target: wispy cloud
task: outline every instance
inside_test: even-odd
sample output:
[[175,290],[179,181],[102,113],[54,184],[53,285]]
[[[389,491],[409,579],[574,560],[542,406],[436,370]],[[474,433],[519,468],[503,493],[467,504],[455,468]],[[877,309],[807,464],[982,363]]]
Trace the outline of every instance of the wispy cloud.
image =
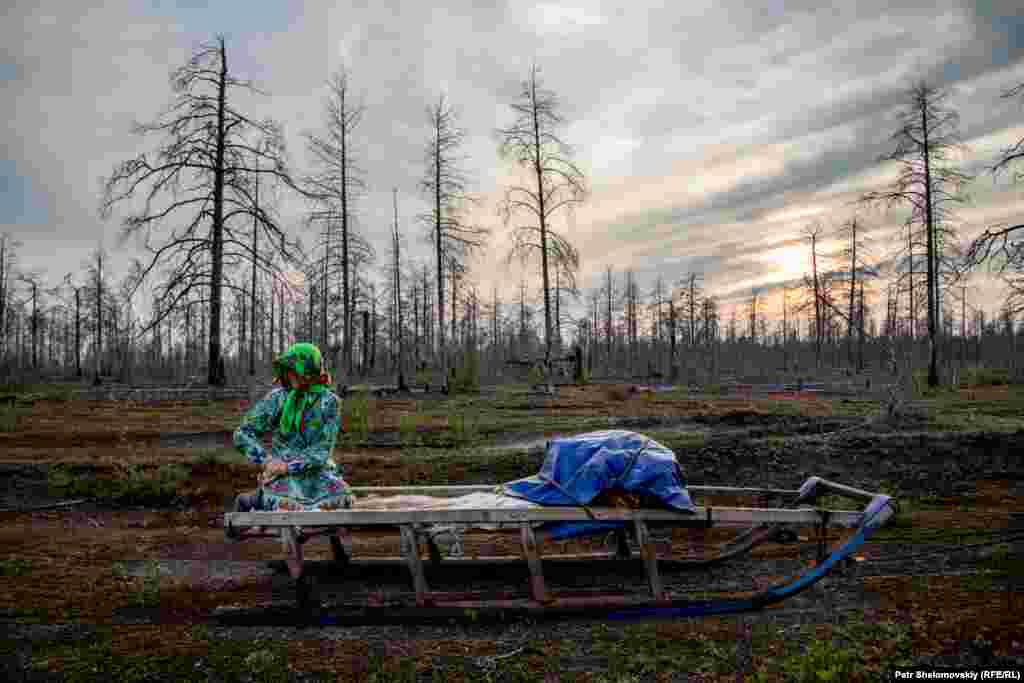
[[[99,178],[148,145],[127,133],[133,120],[151,120],[169,100],[168,72],[185,61],[198,42],[226,32],[232,68],[271,93],[244,100],[247,111],[283,121],[295,166],[306,167],[301,132],[321,128],[325,81],[340,64],[346,64],[368,113],[355,146],[371,189],[359,205],[360,224],[382,252],[391,213],[391,188],[397,186],[412,257],[429,258],[412,218],[427,207],[417,190],[428,133],[425,110],[443,91],[460,109],[468,134],[468,168],[486,205],[473,217],[496,230],[475,271],[481,288],[501,287],[509,296],[520,278],[516,267],[503,265],[509,242],[493,209],[515,173],[497,159],[494,129],[511,122],[510,104],[533,62],[564,102],[565,136],[588,175],[592,197],[572,218],[555,221],[576,243],[584,260],[580,283],[596,284],[605,268],[634,269],[645,289],[658,277],[669,283],[688,272],[703,272],[707,289],[728,298],[751,286],[771,288],[795,276],[801,228],[817,220],[831,230],[852,214],[859,194],[891,181],[894,168],[880,164],[910,80],[923,77],[953,87],[967,149],[964,167],[979,174],[970,191],[974,202],[958,212],[965,237],[999,221],[1024,221],[1023,190],[984,174],[995,155],[1024,136],[1024,108],[998,95],[1024,79],[1024,23],[1014,1],[894,3],[879,0],[823,6],[819,3],[684,2],[414,3],[337,3],[315,0],[295,7],[234,2],[177,4],[118,0],[105,3],[17,3],[0,26],[0,87],[9,106],[0,136],[5,156],[0,170],[0,225],[22,239],[25,264],[44,264],[60,275],[74,269],[100,239],[112,247],[117,221],[101,222],[96,214]],[[883,245],[902,223],[901,213],[873,211],[863,217]],[[288,227],[299,226],[304,203],[290,197],[280,208]],[[115,267],[123,268],[129,253],[115,254]]]

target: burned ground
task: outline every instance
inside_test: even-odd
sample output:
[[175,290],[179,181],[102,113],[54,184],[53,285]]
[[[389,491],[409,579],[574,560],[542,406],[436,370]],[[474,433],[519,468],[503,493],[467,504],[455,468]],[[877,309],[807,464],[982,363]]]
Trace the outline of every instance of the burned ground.
[[[450,679],[535,680],[555,670],[566,680],[614,680],[633,675],[672,680],[672,672],[700,672],[704,680],[734,680],[738,671],[759,672],[769,680],[799,680],[799,661],[815,660],[838,671],[878,671],[899,661],[1020,662],[1024,654],[1021,547],[1020,497],[1024,486],[1024,391],[1017,387],[968,395],[947,394],[918,403],[916,416],[892,425],[873,419],[880,409],[877,401],[733,399],[564,387],[556,399],[509,389],[478,397],[369,399],[364,424],[350,423],[334,455],[353,485],[492,483],[536,472],[546,438],[612,426],[644,431],[675,450],[689,484],[794,487],[813,474],[899,496],[901,515],[866,546],[857,565],[779,607],[743,617],[609,624],[599,618],[532,622],[311,626],[227,625],[213,617],[223,608],[255,606],[277,599],[281,581],[266,561],[281,558],[279,542],[224,543],[221,521],[224,499],[253,485],[256,469],[231,455],[228,439],[245,402],[171,402],[39,401],[22,407],[15,430],[0,434],[1,568],[6,588],[0,598],[4,665],[14,678],[89,680],[89,667],[105,658],[118,662],[119,677],[180,679],[183,661],[190,667],[187,679],[309,680],[313,678],[430,680],[434,668]],[[788,546],[771,544],[724,580],[757,582],[807,559]],[[396,538],[359,533],[354,540],[357,557],[396,554]],[[475,542],[469,552],[514,552],[515,539],[496,534]],[[308,552],[314,561],[328,559],[327,545],[312,542]],[[88,501],[64,508],[29,510],[25,508],[84,498]],[[690,574],[675,580],[700,591],[701,577]],[[821,641],[834,643],[830,654],[815,648]]]

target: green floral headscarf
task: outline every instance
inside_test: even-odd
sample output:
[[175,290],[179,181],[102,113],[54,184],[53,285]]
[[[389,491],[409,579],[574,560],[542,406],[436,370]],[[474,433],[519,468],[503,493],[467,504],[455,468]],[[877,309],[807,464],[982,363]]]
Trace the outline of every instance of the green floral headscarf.
[[301,388],[291,386],[284,406],[279,425],[279,431],[284,434],[300,430],[302,417],[306,409],[314,404],[327,389],[331,379],[322,369],[321,353],[316,345],[309,343],[298,343],[293,345],[284,353],[273,361],[274,376],[287,386],[287,376],[289,371],[293,371],[302,378],[311,380],[311,385]]

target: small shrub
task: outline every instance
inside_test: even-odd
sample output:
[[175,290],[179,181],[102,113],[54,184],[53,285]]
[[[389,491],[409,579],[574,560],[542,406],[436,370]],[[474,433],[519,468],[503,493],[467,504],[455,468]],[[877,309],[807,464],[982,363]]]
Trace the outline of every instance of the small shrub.
[[986,386],[1002,386],[1009,383],[1009,370],[1002,368],[993,368],[979,367],[978,366],[965,368],[962,372],[961,377],[961,383],[971,388]]
[[215,466],[235,465],[246,464],[247,460],[245,456],[234,450],[219,448],[213,448],[209,449],[205,449],[195,456],[192,462],[195,465]]
[[121,505],[161,505],[170,503],[178,498],[178,487],[188,479],[189,473],[185,467],[175,464],[165,464],[156,469],[146,470],[134,464],[129,464],[121,468],[114,479],[100,479],[87,469],[64,465],[58,465],[50,468],[48,476],[48,487],[51,494],[57,497],[82,497],[111,502]]
[[281,665],[276,656],[273,652],[267,649],[261,649],[250,653],[245,657],[244,662],[246,666],[253,675],[262,678],[272,673],[275,669],[279,669]]
[[74,398],[77,386],[69,384],[31,384],[14,382],[0,385],[0,396],[16,398],[21,401],[30,403],[37,400],[50,400],[62,402],[66,402]]
[[154,472],[145,470],[134,465],[127,465],[125,469],[127,476],[113,487],[113,497],[121,504],[156,504],[169,503],[177,497],[178,486],[188,479],[188,472],[182,465],[166,464],[161,466]]
[[19,406],[12,402],[8,403],[0,404],[0,432],[5,432],[10,433],[17,431],[18,422],[19,418],[25,414],[25,411]]
[[400,440],[403,445],[414,445],[419,442],[418,433],[419,415],[415,413],[403,413],[399,419],[399,426]]
[[537,386],[545,383],[545,374],[541,365],[537,364],[532,367],[528,375],[528,381],[531,386]]
[[814,641],[808,645],[804,654],[787,657],[782,663],[782,668],[786,676],[786,680],[796,683],[815,683],[819,681],[848,681],[855,670],[856,658],[848,648],[836,647],[831,641]]
[[[161,574],[159,564],[156,560],[150,560],[145,563],[144,576],[136,581],[136,589],[129,598],[129,603],[132,607],[151,608],[159,606],[160,602],[160,584]],[[123,565],[119,568],[115,568],[115,574],[126,575]]]
[[68,465],[54,465],[48,469],[48,487],[50,495],[54,497],[95,497],[98,490],[98,484],[90,468],[75,467]]
[[345,400],[343,404],[343,414],[345,429],[350,438],[357,441],[365,441],[369,434],[369,398],[364,394],[359,394]]
[[7,577],[13,577],[26,575],[31,572],[32,566],[31,561],[21,558],[11,558],[0,560],[0,576]]
[[477,426],[476,421],[469,417],[464,413],[452,413],[448,419],[448,424],[453,440],[456,444],[463,445],[468,444],[475,440],[477,433]]
[[918,369],[913,372],[910,379],[914,396],[922,398],[932,398],[946,394],[953,390],[953,387],[943,386],[941,382],[935,387],[928,387],[928,369]]
[[470,351],[465,354],[463,364],[456,369],[451,384],[450,393],[462,393],[475,392],[479,390],[480,382],[480,364],[478,354],[474,351]]

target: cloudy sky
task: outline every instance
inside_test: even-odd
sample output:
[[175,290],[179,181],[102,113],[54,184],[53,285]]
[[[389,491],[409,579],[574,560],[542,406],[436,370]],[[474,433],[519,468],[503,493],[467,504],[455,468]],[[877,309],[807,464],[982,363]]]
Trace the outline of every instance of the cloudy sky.
[[[983,172],[1001,150],[1024,137],[1024,102],[1001,99],[1000,92],[1024,81],[1024,19],[1015,0],[839,3],[728,0],[677,2],[514,2],[486,8],[483,3],[303,2],[80,2],[15,0],[0,26],[0,87],[5,121],[0,128],[0,228],[20,240],[23,267],[44,269],[52,283],[79,269],[91,250],[102,241],[122,274],[134,252],[116,247],[119,214],[104,222],[97,214],[100,181],[118,162],[151,148],[155,142],[128,134],[133,120],[151,121],[169,101],[168,73],[215,33],[226,33],[230,66],[237,76],[254,80],[269,94],[244,103],[253,116],[270,116],[284,123],[295,168],[307,167],[300,133],[320,130],[326,79],[343,63],[368,112],[357,142],[371,191],[359,208],[363,228],[383,252],[391,215],[391,188],[398,186],[402,223],[414,255],[427,255],[412,217],[427,207],[416,191],[429,132],[424,109],[443,91],[457,107],[469,135],[469,168],[486,203],[475,218],[495,232],[475,268],[482,292],[496,285],[510,296],[521,274],[504,263],[509,241],[494,208],[513,172],[498,160],[494,129],[512,122],[510,106],[535,60],[546,85],[564,98],[565,131],[593,193],[574,221],[557,224],[582,252],[581,285],[596,285],[605,268],[634,269],[645,291],[659,274],[669,283],[691,272],[702,272],[706,288],[728,302],[760,285],[768,288],[803,274],[807,253],[794,238],[813,220],[831,229],[852,215],[851,199],[892,179],[891,169],[878,163],[896,126],[895,114],[911,81],[921,78],[952,87],[968,152],[963,167],[980,173],[971,187],[972,203],[958,212],[965,238],[999,221],[1024,222],[1024,188]],[[903,216],[879,211],[862,215],[883,257],[892,246]],[[282,208],[287,224],[298,231],[303,204],[287,200]],[[977,301],[994,302],[999,288],[978,278]]]

